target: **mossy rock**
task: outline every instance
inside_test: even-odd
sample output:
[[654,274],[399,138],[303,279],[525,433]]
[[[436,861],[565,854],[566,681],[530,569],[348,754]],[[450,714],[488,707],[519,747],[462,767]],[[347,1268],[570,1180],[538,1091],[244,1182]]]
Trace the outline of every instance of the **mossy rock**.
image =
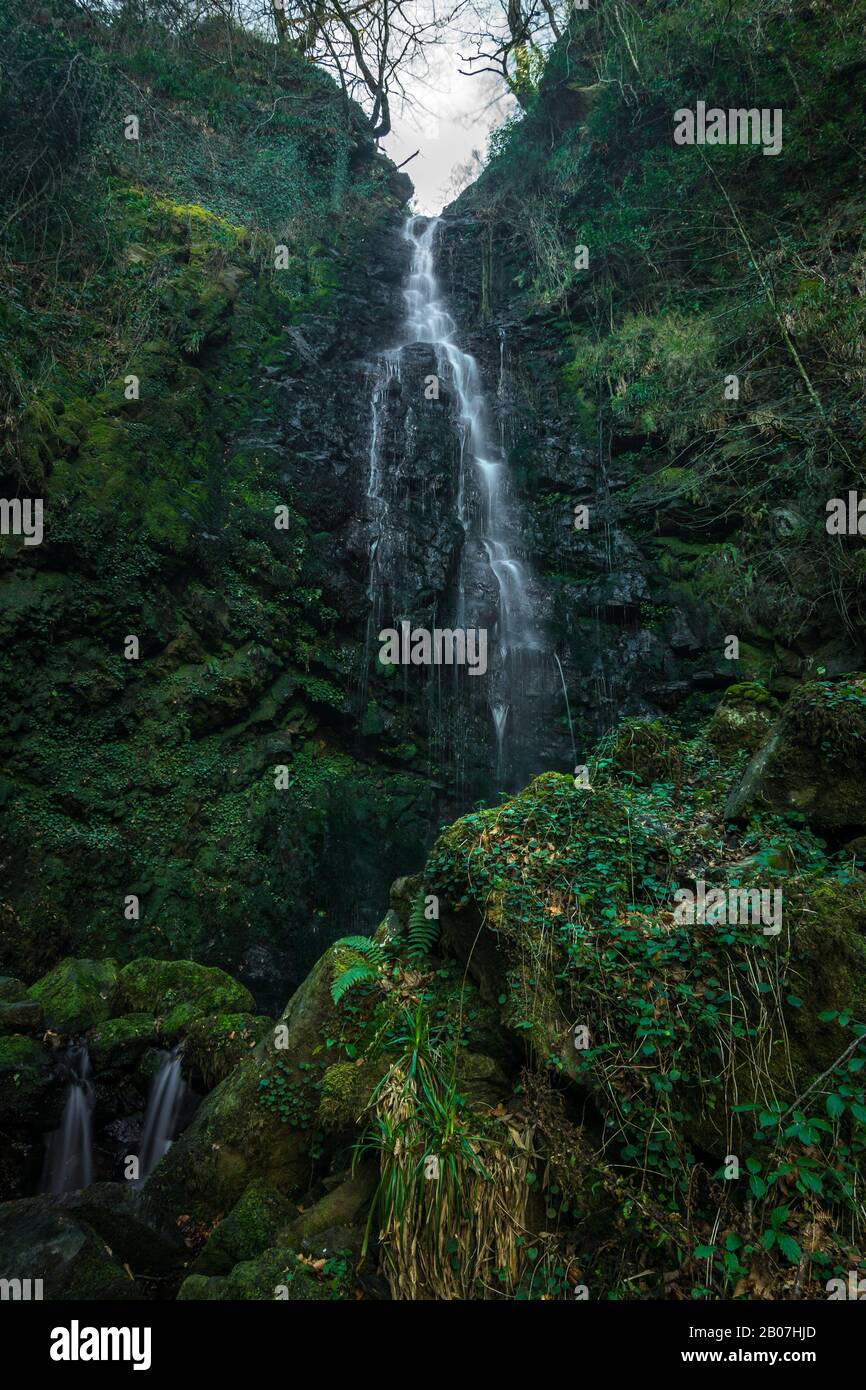
[[790,1010],[787,1020],[795,1080],[801,1088],[840,1054],[848,1038],[834,1021],[822,1021],[819,1016],[827,1012],[848,1013],[855,1019],[866,1019],[866,875],[855,873],[851,882],[825,881],[803,887],[789,907],[786,920],[792,924],[792,944],[795,968],[803,978],[799,993],[804,1006]]
[[0,976],[0,1002],[14,1002],[27,997],[28,987],[24,982],[9,976]]
[[322,1064],[319,1058],[325,1038],[334,1035],[336,1024],[330,990],[334,952],[328,950],[290,1000],[280,1020],[206,1098],[187,1129],[176,1140],[147,1183],[144,1200],[168,1220],[182,1211],[197,1225],[210,1228],[214,1220],[223,1216],[239,1199],[251,1182],[260,1178],[283,1191],[308,1187],[314,1162],[313,1139]]
[[758,682],[744,682],[728,687],[707,728],[707,739],[723,754],[734,753],[742,749],[752,752],[766,739],[781,708],[779,702]]
[[360,1165],[357,1172],[350,1174],[305,1211],[295,1216],[283,1234],[283,1243],[310,1242],[329,1230],[353,1228],[360,1220],[373,1196],[378,1180],[377,1164],[368,1160]]
[[622,721],[618,729],[609,755],[611,771],[627,774],[645,784],[657,782],[677,782],[682,777],[682,757],[679,737],[663,719],[648,720],[636,717]]
[[162,1019],[173,1020],[168,1031],[179,1034],[197,1017],[220,1013],[255,1013],[255,1003],[249,991],[223,970],[185,960],[162,960],[141,957],[120,970],[113,1001],[114,1014],[148,1012]]
[[189,1252],[177,1227],[156,1228],[147,1221],[136,1190],[129,1183],[99,1182],[77,1192],[51,1199],[54,1205],[77,1221],[85,1223],[106,1242],[115,1258],[134,1271],[136,1276],[159,1277],[176,1271],[188,1260]]
[[70,957],[63,960],[28,990],[28,995],[43,1005],[46,1027],[63,1034],[77,1035],[83,1033],[109,1018],[111,1014],[111,998],[118,976],[119,967],[116,961],[109,959],[104,961],[75,959]]
[[38,1031],[44,1024],[44,1009],[38,1000],[25,998],[19,1000],[0,1002],[0,1033]]
[[211,1277],[191,1275],[183,1282],[178,1294],[178,1301],[318,1301],[328,1299],[329,1293],[304,1271],[291,1247],[270,1249],[254,1260],[238,1263],[228,1275]]
[[739,783],[732,790],[723,811],[727,819],[744,820],[763,810],[777,813],[798,812],[816,829],[835,833],[866,830],[866,674],[838,682],[811,682],[798,688],[786,704],[781,717],[747,766]]
[[496,1059],[480,1052],[460,1051],[457,1061],[457,1085],[470,1104],[494,1107],[512,1094],[512,1084],[506,1072]]
[[121,1301],[140,1300],[143,1295],[132,1277],[117,1261],[105,1241],[86,1223],[58,1209],[51,1198],[39,1197],[0,1205],[0,1244],[3,1250],[5,1271],[19,1279],[43,1280],[43,1296],[46,1300]]
[[32,1038],[15,1035],[0,1037],[0,1120],[15,1124],[33,1124],[41,1128],[47,1128],[59,1122],[62,1100],[62,1088],[55,1074],[53,1060],[48,1051]]
[[187,1028],[184,1049],[185,1066],[189,1073],[201,1078],[207,1088],[212,1087],[225,1078],[255,1046],[274,1021],[266,1016],[258,1016],[247,1013],[222,1013],[194,1019]]
[[88,1045],[92,1062],[97,1075],[107,1070],[115,1070],[136,1065],[148,1047],[155,1046],[158,1042],[156,1022],[150,1013],[134,1013],[106,1020],[88,1034]]
[[382,1074],[381,1070],[377,1070],[371,1075],[371,1068],[365,1064],[360,1066],[353,1062],[340,1062],[329,1067],[323,1076],[319,1116],[324,1128],[338,1132],[344,1132],[352,1129],[367,1106],[376,1083]]
[[277,1235],[297,1214],[297,1209],[285,1196],[269,1183],[258,1180],[251,1183],[227,1216],[218,1224],[191,1267],[190,1274],[210,1276],[229,1273],[237,1263],[253,1259],[274,1242]]

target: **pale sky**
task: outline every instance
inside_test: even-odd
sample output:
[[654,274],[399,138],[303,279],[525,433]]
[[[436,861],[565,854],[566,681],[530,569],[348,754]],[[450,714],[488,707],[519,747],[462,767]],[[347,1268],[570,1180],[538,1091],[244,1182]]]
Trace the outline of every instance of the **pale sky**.
[[382,148],[397,165],[418,149],[421,153],[404,168],[415,186],[414,208],[421,213],[437,213],[456,196],[467,179],[457,182],[461,167],[472,161],[474,149],[484,158],[490,129],[502,122],[511,102],[495,78],[481,75],[474,77],[460,76],[459,41],[447,35],[437,45],[428,71],[424,78],[408,77],[406,84],[410,99],[427,109],[402,109],[398,100],[392,103],[392,133],[382,141]]

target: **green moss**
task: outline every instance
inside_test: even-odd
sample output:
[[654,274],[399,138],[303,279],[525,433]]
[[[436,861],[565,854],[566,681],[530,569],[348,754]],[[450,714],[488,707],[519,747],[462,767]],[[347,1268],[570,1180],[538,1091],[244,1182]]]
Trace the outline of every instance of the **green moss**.
[[164,1018],[167,1030],[176,1033],[188,1027],[195,1017],[222,1012],[254,1013],[254,1002],[248,990],[222,970],[188,961],[175,961],[141,958],[124,967],[119,973],[114,1000],[115,1012],[146,1012]]
[[28,1036],[0,1036],[0,1116],[7,1123],[18,1125],[35,1124],[48,1125],[53,1120],[59,1120],[60,1108],[60,1089],[54,1078],[51,1058],[41,1045]]
[[328,1067],[322,1078],[321,1097],[319,1108],[319,1117],[324,1127],[337,1131],[349,1131],[356,1125],[360,1116],[369,1104],[374,1085],[379,1078],[380,1072],[373,1077],[369,1067],[350,1062],[341,1062]]
[[266,1182],[256,1181],[250,1185],[229,1213],[217,1226],[191,1268],[191,1274],[197,1276],[209,1276],[227,1273],[239,1262],[251,1260],[273,1242],[279,1231],[297,1215],[297,1209],[284,1195]]
[[93,1029],[88,1035],[88,1046],[95,1071],[100,1074],[120,1066],[132,1066],[143,1054],[148,1047],[156,1045],[158,1038],[155,1018],[149,1013],[133,1013],[116,1018],[106,1020]]
[[659,719],[650,720],[634,718],[625,720],[619,725],[610,750],[611,766],[621,772],[628,773],[645,783],[678,781],[682,774],[682,758],[679,735],[666,721]]
[[325,1299],[329,1296],[303,1268],[298,1262],[293,1250],[276,1248],[266,1252],[257,1259],[237,1264],[229,1275],[208,1278],[198,1275],[190,1275],[183,1283],[178,1294],[178,1300],[272,1301],[276,1300],[305,1301]]
[[61,1033],[72,1034],[83,1032],[108,1018],[111,1012],[111,1000],[118,974],[118,964],[112,960],[80,960],[68,958],[30,988],[29,995],[40,1002],[44,1009],[47,1026]]
[[263,1036],[273,1022],[268,1017],[236,1012],[202,1016],[191,1020],[186,1027],[184,1053],[186,1065],[192,1073],[201,1077],[208,1088],[215,1085],[230,1073]]

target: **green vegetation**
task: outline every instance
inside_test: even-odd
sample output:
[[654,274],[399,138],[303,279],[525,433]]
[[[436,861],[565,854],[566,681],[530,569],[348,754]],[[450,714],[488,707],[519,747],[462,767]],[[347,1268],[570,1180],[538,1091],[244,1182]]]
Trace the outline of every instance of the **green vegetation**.
[[[634,531],[662,534],[668,573],[717,613],[724,630],[740,634],[746,670],[789,674],[791,648],[804,674],[807,654],[822,645],[840,663],[859,650],[866,605],[861,541],[827,535],[825,503],[863,482],[862,372],[866,335],[862,289],[864,204],[859,169],[866,119],[856,95],[862,83],[864,6],[861,0],[796,7],[732,5],[725,0],[654,1],[630,7],[602,0],[569,18],[568,32],[552,53],[527,111],[493,134],[487,168],[456,204],[456,212],[476,214],[492,235],[492,311],[532,315],[541,350],[529,367],[542,400],[548,372],[557,372],[587,446],[603,438],[614,464],[626,467]],[[759,146],[673,144],[674,110],[709,106],[783,110],[783,151],[767,158]],[[574,269],[575,247],[589,248],[588,269]],[[701,547],[697,565],[690,565],[682,541]],[[724,394],[730,376],[739,378],[738,398]]]

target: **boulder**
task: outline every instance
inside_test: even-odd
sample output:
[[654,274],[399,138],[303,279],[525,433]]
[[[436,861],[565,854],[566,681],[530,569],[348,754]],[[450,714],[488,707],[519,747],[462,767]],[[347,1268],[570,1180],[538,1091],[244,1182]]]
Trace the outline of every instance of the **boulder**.
[[0,1033],[36,1031],[43,1027],[44,1011],[40,1001],[26,998],[19,1000],[0,1003]]
[[200,1275],[190,1275],[181,1286],[178,1296],[179,1301],[207,1300],[230,1301],[313,1301],[329,1299],[328,1290],[306,1273],[291,1247],[276,1247],[266,1251],[254,1260],[240,1263],[226,1276],[207,1277]]
[[297,1214],[297,1208],[281,1193],[268,1182],[254,1181],[247,1189],[223,1221],[219,1223],[191,1267],[190,1274],[210,1276],[229,1273],[237,1263],[253,1259],[274,1242],[280,1230],[288,1225]]
[[50,1053],[34,1039],[17,1035],[0,1037],[0,1121],[18,1125],[32,1125],[43,1129],[52,1127],[59,1122],[62,1100],[62,1088],[56,1074]]
[[777,724],[752,758],[727,800],[723,813],[729,820],[747,820],[758,811],[801,813],[815,830],[837,834],[853,834],[866,828],[866,674],[838,682],[821,681],[804,684],[791,695]]
[[780,710],[779,702],[759,682],[743,682],[731,686],[725,691],[721,701],[714,713],[707,730],[707,738],[721,754],[735,753],[742,749],[754,752],[767,737]]
[[196,1018],[217,1013],[255,1013],[255,1003],[249,991],[221,969],[183,960],[175,961],[140,958],[125,966],[119,973],[112,1001],[112,1014],[149,1013],[161,1019],[163,1034],[179,1034]]
[[59,1209],[50,1197],[38,1197],[3,1204],[0,1208],[0,1241],[6,1278],[42,1280],[42,1297],[47,1300],[128,1301],[142,1298],[142,1294],[131,1275],[118,1263],[105,1241],[86,1223]]
[[158,1039],[155,1020],[151,1014],[136,1013],[106,1020],[88,1033],[88,1045],[94,1070],[101,1077],[107,1072],[131,1065],[139,1059],[149,1047],[157,1045]]
[[29,989],[28,995],[43,1006],[46,1027],[63,1034],[80,1034],[107,1019],[112,1012],[110,998],[119,970],[118,963],[110,959],[102,961],[66,958]]
[[335,1014],[330,989],[334,967],[334,948],[328,949],[292,997],[278,1022],[243,1060],[207,1097],[187,1130],[179,1136],[148,1181],[144,1196],[151,1209],[169,1219],[179,1211],[190,1215],[192,1221],[208,1228],[234,1206],[250,1183],[259,1178],[284,1192],[309,1186],[313,1162],[310,1139],[319,1101],[322,1045]]
[[200,1079],[207,1090],[224,1079],[255,1046],[268,1028],[273,1026],[273,1020],[265,1016],[258,1016],[247,1013],[221,1013],[195,1019],[188,1028],[184,1046],[184,1063],[188,1074]]
[[157,1229],[148,1221],[140,1199],[140,1193],[128,1183],[100,1182],[74,1193],[51,1199],[56,1207],[79,1223],[84,1223],[106,1242],[115,1258],[133,1271],[136,1277],[160,1277],[178,1269],[190,1254],[176,1226]]

